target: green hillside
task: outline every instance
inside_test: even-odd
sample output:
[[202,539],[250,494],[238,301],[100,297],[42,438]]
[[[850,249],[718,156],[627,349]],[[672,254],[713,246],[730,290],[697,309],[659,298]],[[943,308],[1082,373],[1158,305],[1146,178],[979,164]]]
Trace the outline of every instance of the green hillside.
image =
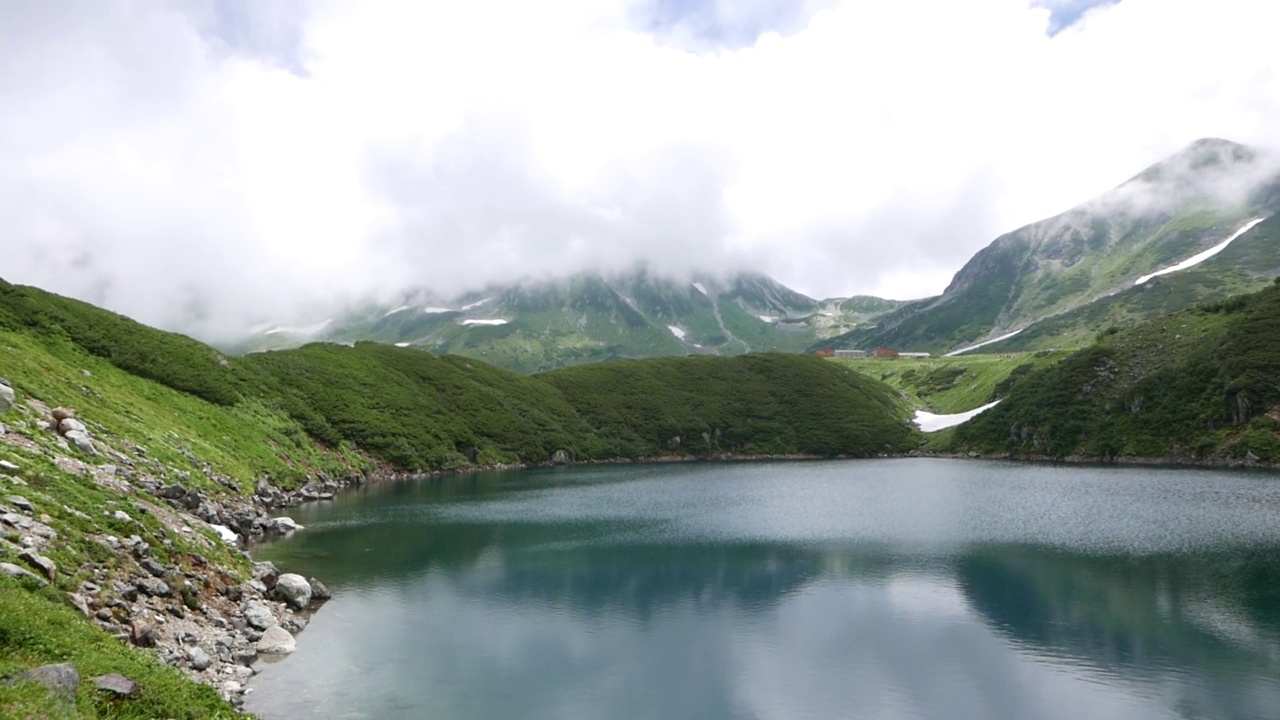
[[1280,461],[1280,280],[1261,292],[1160,317],[1130,329],[1105,331],[1095,344],[1051,366],[1029,373],[998,406],[955,430],[954,450],[1050,457],[1082,456],[1106,459],[1126,457]]

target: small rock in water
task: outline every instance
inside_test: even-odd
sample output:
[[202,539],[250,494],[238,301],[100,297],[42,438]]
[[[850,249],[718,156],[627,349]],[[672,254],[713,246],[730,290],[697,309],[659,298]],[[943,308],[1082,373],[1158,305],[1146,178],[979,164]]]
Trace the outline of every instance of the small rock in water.
[[279,576],[275,586],[275,591],[283,600],[296,609],[304,609],[311,601],[311,587],[307,580],[300,575],[292,573],[287,573]]

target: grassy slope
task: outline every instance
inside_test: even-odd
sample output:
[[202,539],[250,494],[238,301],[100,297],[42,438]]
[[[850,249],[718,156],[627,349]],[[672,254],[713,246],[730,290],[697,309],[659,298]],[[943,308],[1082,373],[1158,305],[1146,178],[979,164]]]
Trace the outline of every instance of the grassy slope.
[[868,376],[882,380],[901,394],[911,409],[921,409],[944,414],[964,412],[1003,396],[1015,380],[1035,369],[1053,362],[1067,353],[972,354],[954,357],[876,359],[872,358],[838,358],[831,361],[851,368]]
[[1264,461],[1280,461],[1280,406],[1280,288],[1279,284],[1255,294],[1151,320],[1128,330],[1105,333],[1097,344],[1032,374],[1012,390],[1005,403],[956,430],[954,437],[955,449],[1051,456],[1082,455],[1106,458],[1128,456],[1246,457],[1249,453]]

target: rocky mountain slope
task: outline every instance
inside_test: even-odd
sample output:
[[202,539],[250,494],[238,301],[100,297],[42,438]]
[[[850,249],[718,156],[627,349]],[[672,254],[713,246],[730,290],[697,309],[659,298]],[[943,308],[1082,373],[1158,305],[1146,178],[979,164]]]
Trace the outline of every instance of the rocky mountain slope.
[[[944,352],[1034,327],[1039,323],[1073,313],[1091,313],[1086,308],[1098,302],[1111,303],[1110,322],[1132,321],[1263,286],[1280,270],[1275,217],[1280,210],[1280,166],[1275,159],[1229,141],[1208,139],[1197,142],[1101,196],[1067,212],[1003,235],[974,256],[955,276],[942,295],[908,304],[879,318],[874,327],[856,329],[826,344],[841,347],[873,348],[878,346]],[[1079,324],[1057,322],[1064,340],[1047,339],[1041,346],[1081,341]],[[1231,239],[1225,249],[1190,269],[1150,277],[1170,270]],[[1180,291],[1154,304],[1141,296],[1153,287],[1171,283]]]
[[264,327],[233,350],[246,351],[293,347],[308,341],[351,342],[366,340],[468,356],[525,373],[609,359],[691,355],[732,355],[762,351],[799,351],[820,339],[848,331],[898,306],[899,302],[869,297],[816,301],[760,274],[742,274],[726,277],[700,276],[684,281],[637,271],[610,276],[586,272],[563,280],[535,281],[492,287],[445,300],[424,292],[411,293],[391,304],[372,304],[307,328]]

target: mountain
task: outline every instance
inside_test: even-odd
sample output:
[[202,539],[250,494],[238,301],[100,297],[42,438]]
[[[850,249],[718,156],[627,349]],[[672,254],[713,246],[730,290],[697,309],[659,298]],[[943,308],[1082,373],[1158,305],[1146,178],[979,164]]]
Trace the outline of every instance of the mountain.
[[1205,462],[1280,463],[1280,301],[1279,280],[1260,292],[1147,320],[1131,328],[1106,331],[1093,345],[1049,366],[1030,371],[1014,385],[999,405],[955,429],[950,451],[1046,457],[1078,457],[1111,460],[1132,457]]
[[1046,347],[1067,343],[1079,346],[1104,326],[1126,323],[1260,287],[1280,271],[1280,219],[1280,167],[1275,158],[1225,140],[1207,139],[1198,141],[1101,196],[1053,218],[1034,223],[997,238],[962,267],[942,295],[910,303],[880,317],[875,326],[856,329],[822,345],[861,348],[887,347],[943,352],[1030,331],[1054,318],[1054,332],[1036,332],[1040,343],[1000,344],[992,349]]
[[407,294],[392,304],[370,304],[309,328],[263,328],[236,350],[278,349],[313,341],[347,343],[366,340],[475,357],[511,370],[532,372],[608,359],[690,355],[734,355],[757,351],[799,351],[822,338],[840,334],[899,306],[899,302],[869,297],[816,301],[762,274],[741,274],[724,277],[701,275],[689,280],[678,280],[639,270],[615,275],[584,273],[565,279],[492,286],[454,298],[442,299],[424,291]]

